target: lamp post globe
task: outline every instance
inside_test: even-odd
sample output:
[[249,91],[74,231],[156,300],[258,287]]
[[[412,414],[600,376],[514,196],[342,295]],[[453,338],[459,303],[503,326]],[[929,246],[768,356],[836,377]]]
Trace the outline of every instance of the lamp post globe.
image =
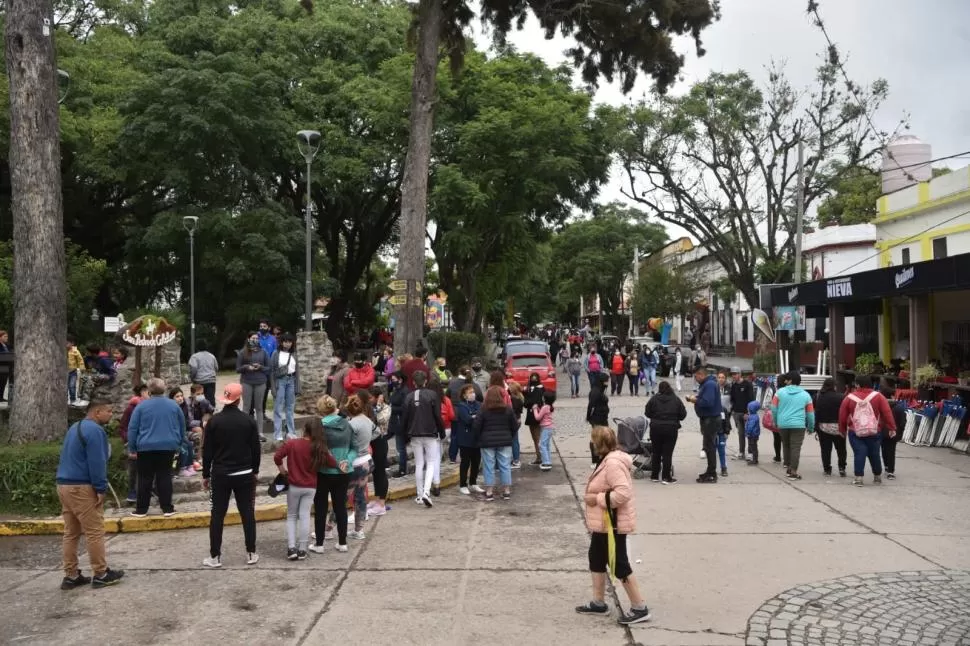
[[183,228],[189,233],[190,251],[190,354],[194,354],[196,346],[195,329],[195,319],[194,270],[194,234],[198,224],[199,216],[193,216],[184,216],[182,220]]

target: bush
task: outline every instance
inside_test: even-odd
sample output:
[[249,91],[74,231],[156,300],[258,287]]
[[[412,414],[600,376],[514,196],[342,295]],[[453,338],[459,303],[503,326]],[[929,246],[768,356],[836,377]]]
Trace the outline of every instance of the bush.
[[449,369],[454,373],[461,365],[470,364],[474,358],[483,358],[485,350],[483,337],[476,334],[464,332],[433,332],[428,337],[429,348],[434,356],[442,356],[446,357]]
[[[8,514],[48,516],[58,515],[61,509],[57,493],[55,479],[62,443],[37,443],[22,445],[8,445],[0,447],[0,514]],[[120,496],[127,494],[126,452],[119,438],[111,438],[111,456],[108,466],[108,479]],[[107,497],[111,499],[110,492]]]
[[763,353],[761,354],[756,354],[753,359],[753,371],[757,374],[761,375],[770,374],[777,374],[778,370],[778,357],[773,353]]

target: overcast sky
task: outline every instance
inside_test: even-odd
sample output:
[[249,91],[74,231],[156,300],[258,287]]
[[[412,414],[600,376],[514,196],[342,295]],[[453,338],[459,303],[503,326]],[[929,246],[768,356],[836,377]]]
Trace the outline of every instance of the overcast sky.
[[[970,53],[970,0],[820,0],[820,10],[829,32],[842,53],[851,79],[865,84],[882,77],[889,81],[890,97],[874,120],[880,129],[891,130],[899,119],[909,113],[910,133],[931,144],[934,158],[970,150],[970,88],[966,82]],[[684,39],[678,48],[687,57],[682,80],[672,91],[680,94],[692,83],[713,71],[728,72],[743,69],[760,81],[765,78],[764,69],[771,59],[784,60],[791,84],[798,89],[810,83],[825,46],[825,38],[805,14],[806,0],[722,0],[722,19],[702,35],[707,54],[698,60],[691,41]],[[534,52],[552,65],[566,61],[562,53],[569,43],[564,39],[546,40],[534,21],[509,39],[521,51]],[[600,87],[595,100],[618,105],[641,97],[649,90],[649,82],[641,79],[629,96],[624,96],[616,85]],[[616,175],[600,196],[602,201],[623,200]],[[970,158],[952,160],[943,164],[956,168],[970,164]],[[490,43],[476,23],[476,37],[481,48]]]

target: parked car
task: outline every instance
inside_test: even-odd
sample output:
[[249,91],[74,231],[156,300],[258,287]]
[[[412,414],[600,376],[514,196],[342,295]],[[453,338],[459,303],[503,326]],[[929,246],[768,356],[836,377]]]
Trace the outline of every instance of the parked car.
[[500,360],[504,362],[506,358],[515,354],[530,353],[549,353],[549,346],[545,341],[533,339],[518,338],[514,338],[507,341],[499,354]]
[[524,387],[528,385],[530,374],[536,371],[540,376],[542,384],[547,391],[556,392],[557,384],[555,367],[547,352],[518,352],[508,356],[505,362],[505,370],[508,377]]
[[598,347],[607,349],[611,348],[615,345],[620,347],[620,340],[618,336],[612,335],[601,335],[598,340]]

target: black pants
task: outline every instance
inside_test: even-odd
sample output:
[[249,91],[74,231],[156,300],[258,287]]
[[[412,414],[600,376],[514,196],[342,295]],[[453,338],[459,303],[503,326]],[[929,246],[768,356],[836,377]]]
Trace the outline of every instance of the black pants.
[[[608,535],[604,533],[592,532],[588,555],[590,572],[603,573],[607,572],[608,564]],[[629,562],[627,551],[625,534],[619,534],[614,531],[616,559],[615,564],[616,570],[614,576],[622,581],[628,578],[633,572]]]
[[8,380],[8,376],[5,374],[0,376],[0,401],[5,401],[4,395],[6,388]]
[[[900,438],[901,431],[898,430],[893,438],[889,438],[887,432],[883,431],[881,443],[882,455],[883,462],[887,473],[895,473],[896,447]],[[843,439],[843,443],[846,441]]]
[[611,374],[611,394],[622,395],[622,391],[624,382],[624,374]]
[[374,465],[372,478],[373,478],[375,497],[382,499],[386,498],[389,486],[387,474],[388,460],[388,444],[386,436],[381,436],[372,441],[370,444],[372,451],[372,457]]
[[216,382],[206,383],[201,384],[203,388],[203,394],[206,400],[214,407],[216,406],[215,396]]
[[819,431],[818,436],[820,446],[822,463],[825,473],[831,473],[832,469],[831,464],[831,451],[834,446],[837,456],[838,468],[840,472],[845,471],[847,463],[847,456],[846,439],[841,435],[834,435]]
[[174,512],[172,501],[173,492],[172,481],[172,463],[175,455],[175,451],[140,451],[137,455],[137,492],[136,513],[144,514],[148,512],[151,498],[153,485],[159,500],[159,504],[163,512]]
[[717,448],[718,436],[721,432],[722,426],[722,421],[720,417],[703,417],[700,421],[703,443],[703,449],[706,455],[707,465],[707,469],[704,475],[713,476],[717,476]]
[[329,512],[329,504],[332,500],[338,535],[338,543],[346,546],[348,520],[347,499],[351,474],[326,474],[318,473],[316,492],[314,499],[315,516],[314,521],[314,529],[316,536],[316,544],[321,547],[324,541],[326,520]]
[[781,460],[781,455],[782,441],[781,436],[779,432],[772,432],[773,440],[773,447],[774,453],[776,460]]
[[656,479],[660,477],[667,482],[672,478],[672,457],[678,437],[678,431],[675,429],[668,430],[662,429],[650,429],[650,438],[653,451],[651,469],[651,478]]
[[631,395],[639,395],[639,375],[627,375],[629,383],[629,390]]
[[465,487],[469,485],[475,485],[477,480],[481,463],[481,452],[479,448],[473,447],[459,447],[460,461],[459,467],[460,481],[460,486]]
[[256,523],[254,509],[254,486],[257,476],[251,473],[237,476],[213,475],[210,481],[212,496],[212,507],[209,531],[210,537],[210,556],[221,556],[221,549],[225,516],[228,510],[230,495],[233,496],[242,522],[246,552],[256,552]]
[[[748,437],[747,440],[747,448],[748,454],[752,455],[752,462],[756,464],[758,463],[759,456],[758,449],[758,438]],[[743,437],[744,431],[742,429],[740,433]]]

